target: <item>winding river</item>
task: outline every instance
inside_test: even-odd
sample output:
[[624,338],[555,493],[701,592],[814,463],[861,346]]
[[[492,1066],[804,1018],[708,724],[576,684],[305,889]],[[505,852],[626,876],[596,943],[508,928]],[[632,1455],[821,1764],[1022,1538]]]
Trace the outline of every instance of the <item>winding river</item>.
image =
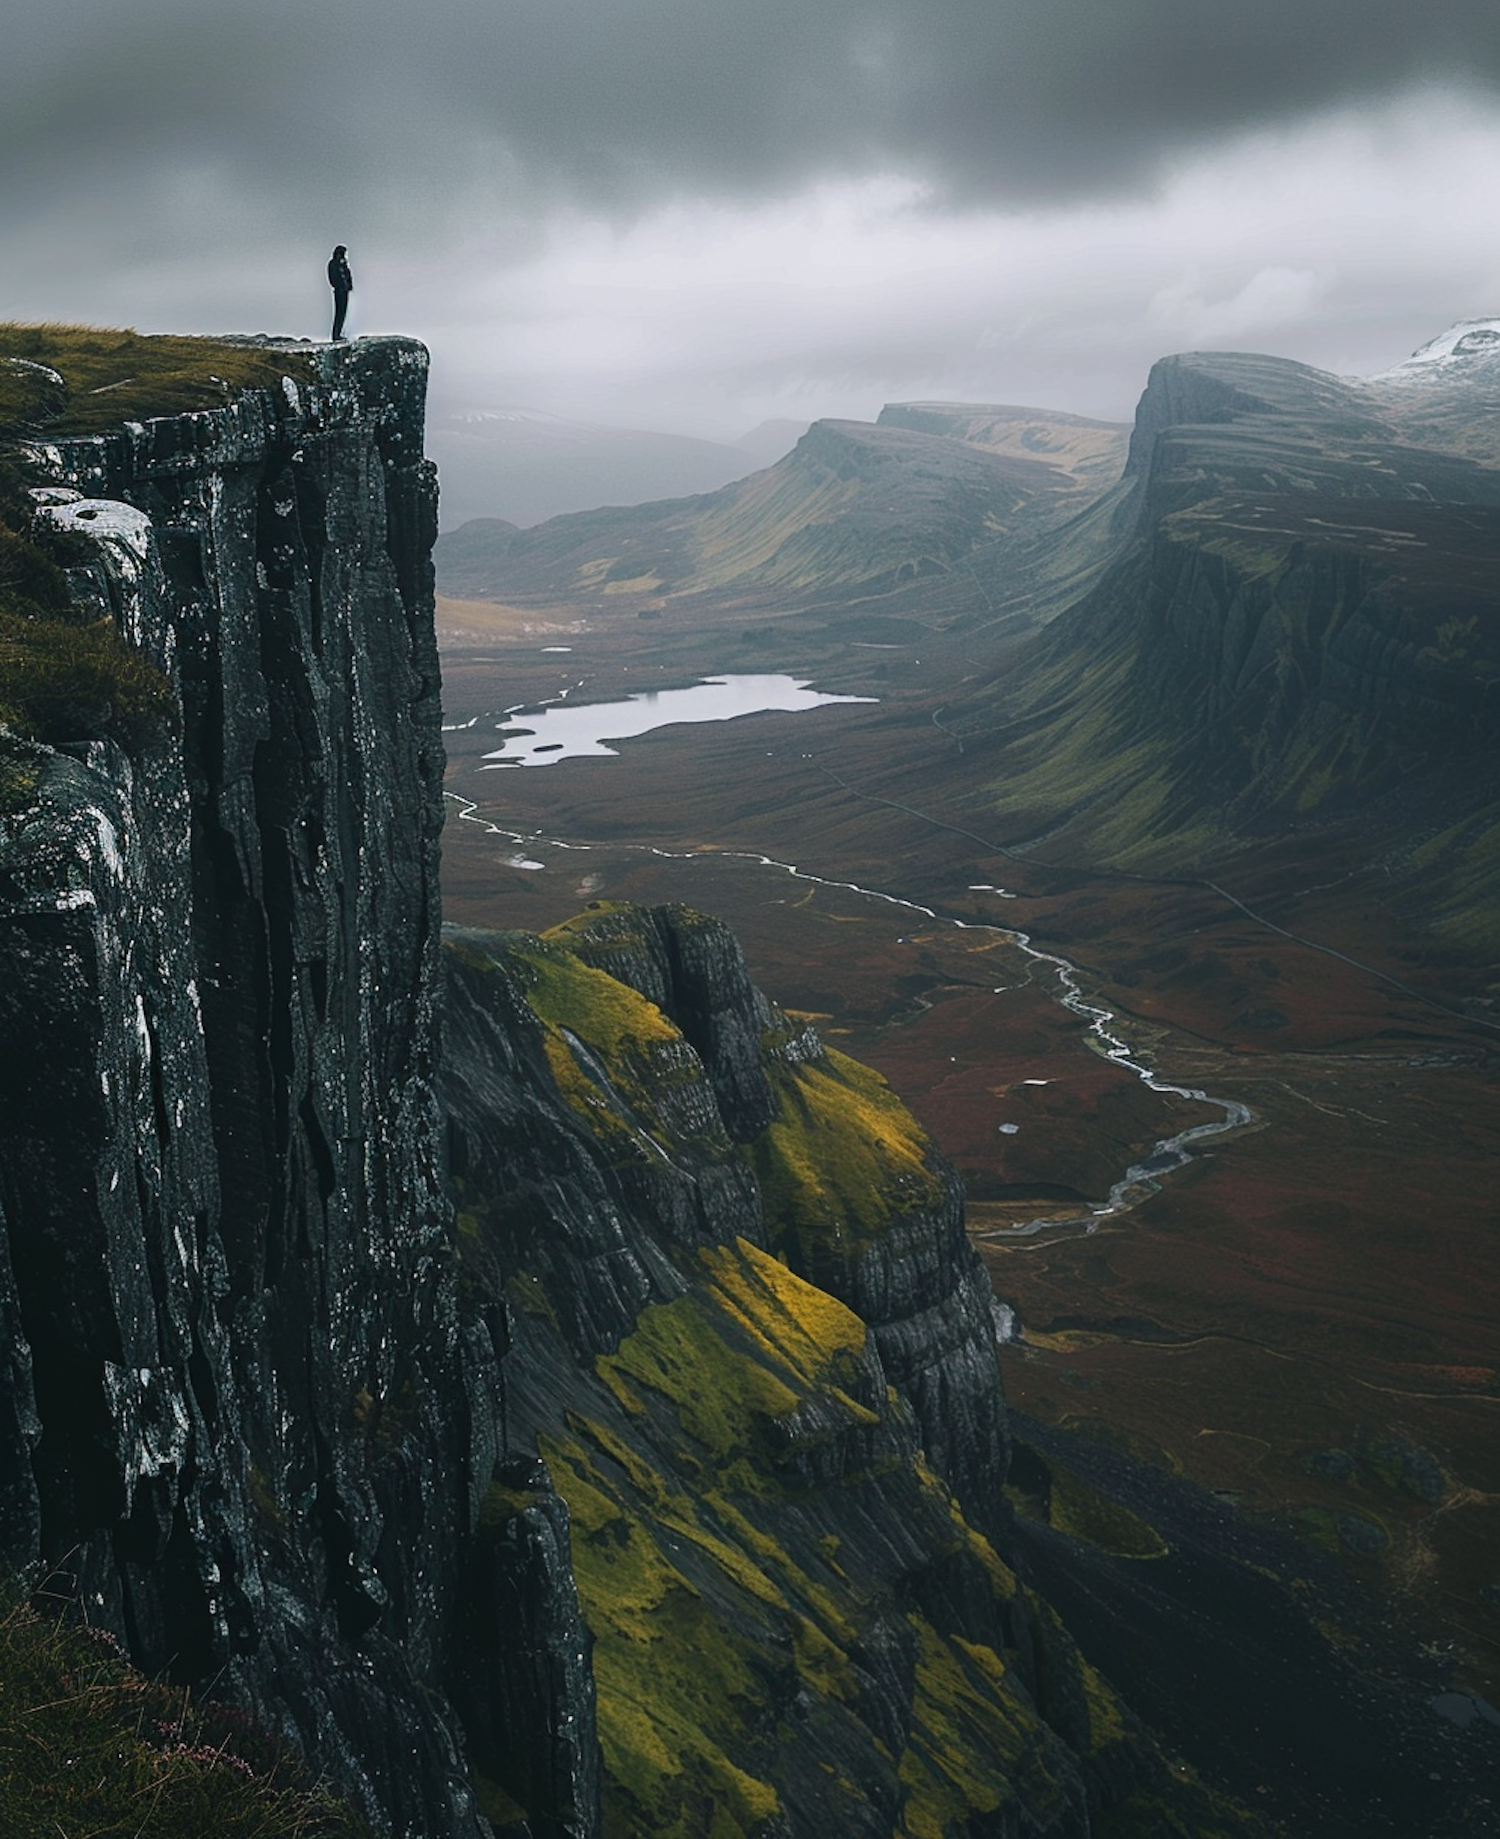
[[[545,866],[529,853],[541,848],[586,854],[598,848],[647,854],[664,860],[687,861],[711,854],[717,861],[736,860],[786,874],[802,882],[882,902],[944,927],[989,934],[1010,944],[1052,979],[1055,999],[1086,1024],[1085,1034],[1104,1057],[1133,1074],[1154,1091],[1200,1103],[1223,1113],[1219,1120],[1194,1125],[1156,1142],[1147,1156],[1128,1167],[1112,1186],[1106,1200],[1082,1213],[1044,1216],[1005,1227],[983,1229],[973,1236],[997,1242],[1093,1233],[1104,1221],[1127,1212],[1159,1189],[1163,1180],[1191,1160],[1193,1145],[1253,1123],[1255,1115],[1245,1103],[1161,1079],[1121,1034],[1115,1032],[1116,1014],[1085,996],[1077,967],[1066,958],[1033,945],[1029,935],[1016,929],[951,917],[911,899],[848,881],[825,877],[797,865],[751,851],[670,850],[650,844],[594,844],[508,830],[480,814],[477,802],[450,791],[459,818],[517,846],[510,865],[534,870]],[[1007,898],[1005,889],[993,888],[996,897]]]

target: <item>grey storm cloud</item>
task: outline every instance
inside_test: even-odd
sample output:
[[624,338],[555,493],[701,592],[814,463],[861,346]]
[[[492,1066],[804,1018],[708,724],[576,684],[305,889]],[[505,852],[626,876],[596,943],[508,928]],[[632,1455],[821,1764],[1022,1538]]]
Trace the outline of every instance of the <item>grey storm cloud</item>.
[[365,217],[408,212],[423,196],[436,214],[479,192],[625,212],[675,196],[764,197],[824,176],[896,172],[925,180],[947,204],[1045,204],[1139,187],[1167,159],[1232,133],[1398,92],[1422,81],[1492,92],[1500,82],[1500,8],[1481,0],[1135,0],[432,0],[363,0],[312,8],[301,0],[263,0],[253,11],[192,0],[56,0],[10,21],[0,89],[0,180],[14,212],[92,180],[99,210],[121,186],[168,186],[193,167],[211,170],[226,195],[269,199],[294,192],[308,211],[361,200]]

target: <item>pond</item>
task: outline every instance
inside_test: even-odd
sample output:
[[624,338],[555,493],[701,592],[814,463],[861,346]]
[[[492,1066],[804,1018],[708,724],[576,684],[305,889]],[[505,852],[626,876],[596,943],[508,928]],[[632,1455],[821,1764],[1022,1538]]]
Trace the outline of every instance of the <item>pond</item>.
[[746,714],[776,711],[799,712],[829,705],[874,702],[875,698],[825,693],[809,688],[806,681],[779,674],[739,674],[711,678],[690,687],[646,692],[622,700],[595,704],[558,703],[541,709],[510,712],[500,729],[504,745],[484,755],[487,770],[524,766],[546,766],[567,758],[616,756],[616,749],[608,744],[673,724],[725,721]]

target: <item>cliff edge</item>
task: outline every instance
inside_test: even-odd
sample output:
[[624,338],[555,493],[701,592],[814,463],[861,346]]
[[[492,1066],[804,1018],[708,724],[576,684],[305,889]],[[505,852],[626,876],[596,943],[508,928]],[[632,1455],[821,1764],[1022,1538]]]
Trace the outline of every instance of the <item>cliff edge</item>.
[[13,1396],[2,1541],[11,1566],[41,1565],[149,1671],[207,1683],[295,1741],[370,1813],[398,1830],[479,1833],[451,1719],[433,1693],[474,1466],[489,1467],[462,1403],[471,1353],[460,1332],[436,1091],[441,723],[428,556],[435,529],[436,480],[421,454],[427,354],[410,340],[382,340],[288,358],[283,382],[214,408],[46,445],[51,517],[96,539],[74,582],[171,680],[178,720],[134,755],[87,738],[46,752],[33,796],[4,819],[0,855],[0,1144]]

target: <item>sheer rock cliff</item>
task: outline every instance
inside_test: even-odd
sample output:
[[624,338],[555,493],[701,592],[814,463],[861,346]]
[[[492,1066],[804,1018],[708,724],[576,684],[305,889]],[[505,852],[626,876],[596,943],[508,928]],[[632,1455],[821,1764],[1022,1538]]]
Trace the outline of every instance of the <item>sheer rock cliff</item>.
[[426,353],[394,339],[325,355],[319,383],[249,393],[225,409],[137,424],[50,450],[52,476],[79,494],[52,515],[100,539],[78,582],[171,677],[181,709],[179,730],[133,761],[105,743],[52,754],[34,804],[7,819],[0,863],[3,1190],[23,1360],[32,1370],[5,1538],[8,1559],[49,1566],[144,1667],[215,1687],[260,1714],[397,1830],[479,1832],[452,1719],[431,1692],[445,1649],[473,1465],[490,1465],[484,1423],[463,1408],[475,1356],[459,1322],[436,1092],[441,719],[427,557],[435,527],[435,478],[421,456]]

